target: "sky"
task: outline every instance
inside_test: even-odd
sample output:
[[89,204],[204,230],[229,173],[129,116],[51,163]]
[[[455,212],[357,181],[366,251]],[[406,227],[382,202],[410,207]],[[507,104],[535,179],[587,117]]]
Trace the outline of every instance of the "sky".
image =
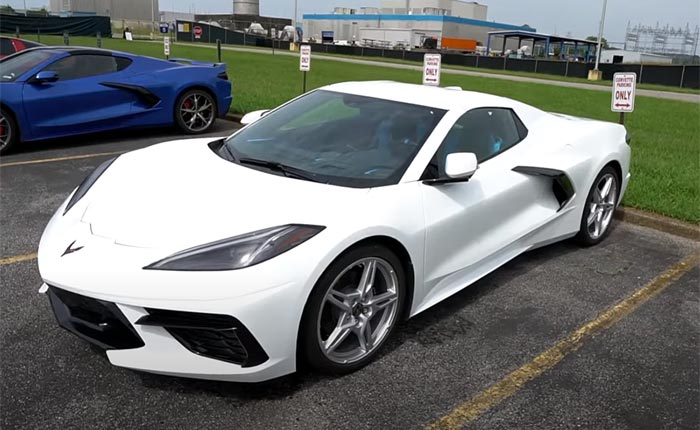
[[[597,34],[603,4],[603,0],[478,0],[488,6],[488,20],[520,25],[527,24],[536,28],[539,32],[583,38]],[[625,32],[628,22],[639,23],[652,26],[669,24],[676,27],[690,25],[693,30],[700,22],[700,0],[609,0],[606,19],[605,37],[612,42],[624,42]],[[159,0],[160,10],[174,10],[188,12],[195,8],[197,13],[232,13],[232,0]],[[358,8],[362,6],[378,7],[380,0],[298,0],[299,16],[306,13],[330,13],[335,6]],[[294,13],[294,0],[260,0],[262,16],[291,17]],[[48,4],[48,0],[26,0],[27,7],[38,7]],[[0,4],[8,4],[17,8],[22,8],[24,0],[0,0]]]

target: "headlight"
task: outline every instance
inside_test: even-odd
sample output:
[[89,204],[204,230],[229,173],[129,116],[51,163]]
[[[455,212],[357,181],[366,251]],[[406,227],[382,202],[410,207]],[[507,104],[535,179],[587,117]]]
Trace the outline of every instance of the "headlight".
[[83,197],[97,180],[118,157],[115,157],[103,163],[93,170],[93,172],[88,175],[79,186],[68,203],[64,211],[64,215]]
[[146,269],[193,271],[209,271],[232,270],[249,267],[268,260],[289,250],[306,241],[326,228],[321,226],[301,225],[286,225],[258,231],[210,243],[185,250],[172,255],[143,268]]

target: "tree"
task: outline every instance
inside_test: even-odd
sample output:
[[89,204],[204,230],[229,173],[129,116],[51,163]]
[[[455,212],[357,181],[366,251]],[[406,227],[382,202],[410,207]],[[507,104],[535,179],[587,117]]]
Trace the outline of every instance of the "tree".
[[8,4],[6,5],[0,5],[0,13],[6,14],[10,14],[14,15],[15,14],[15,10]]
[[[601,44],[603,49],[608,49],[609,47],[608,41],[604,38],[601,39]],[[589,36],[585,39],[591,41],[592,41],[597,43],[598,37],[596,36]]]

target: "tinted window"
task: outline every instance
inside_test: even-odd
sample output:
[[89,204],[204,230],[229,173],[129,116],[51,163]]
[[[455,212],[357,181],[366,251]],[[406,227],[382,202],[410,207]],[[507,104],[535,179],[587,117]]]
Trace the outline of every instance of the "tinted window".
[[236,159],[251,158],[283,164],[309,173],[320,181],[342,186],[359,187],[372,187],[397,183],[425,141],[445,112],[438,109],[380,99],[326,91],[315,91],[298,99],[267,115],[229,138],[225,144]]
[[57,73],[60,80],[70,80],[112,73],[116,72],[122,69],[119,64],[118,57],[114,57],[110,55],[92,55],[88,54],[84,55],[71,55],[61,59],[46,67],[43,71],[53,71]]
[[10,39],[4,38],[0,38],[0,55],[9,55],[15,52],[14,46],[13,45]]
[[477,160],[481,163],[507,150],[522,140],[527,134],[527,130],[511,109],[500,108],[480,108],[469,111],[465,114],[455,123],[432,161],[427,173],[431,177],[443,174],[446,155],[451,153],[466,152],[476,154]]
[[38,50],[36,51],[22,51],[9,57],[0,60],[0,79],[6,82],[10,82],[15,80],[35,67],[46,61],[54,55],[51,51],[45,50]]

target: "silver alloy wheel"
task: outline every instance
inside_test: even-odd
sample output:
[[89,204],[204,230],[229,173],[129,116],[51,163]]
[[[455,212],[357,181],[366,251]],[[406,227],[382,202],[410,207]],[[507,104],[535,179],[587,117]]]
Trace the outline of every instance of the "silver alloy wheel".
[[593,239],[597,239],[605,233],[613,216],[617,199],[617,180],[614,174],[608,173],[601,177],[595,187],[589,203],[589,214],[586,221],[588,234]]
[[180,113],[182,121],[189,131],[194,132],[199,132],[208,128],[214,120],[215,112],[215,108],[211,99],[203,93],[197,92],[193,92],[183,99],[180,108]]
[[0,112],[0,150],[4,149],[8,145],[12,138],[12,131],[11,126],[9,120]]
[[327,358],[335,363],[346,364],[361,360],[377,348],[385,338],[394,324],[398,311],[398,278],[393,268],[385,259],[371,257],[358,260],[345,268],[335,279],[328,290],[322,302],[318,317],[317,336],[320,348]]

